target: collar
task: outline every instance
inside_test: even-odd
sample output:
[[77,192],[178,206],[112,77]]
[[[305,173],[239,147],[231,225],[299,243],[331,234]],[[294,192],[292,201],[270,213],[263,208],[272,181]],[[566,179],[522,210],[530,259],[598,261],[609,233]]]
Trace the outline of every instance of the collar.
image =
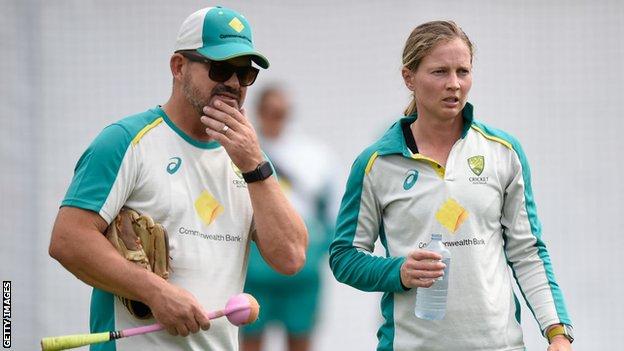
[[[401,118],[393,124],[379,140],[375,143],[378,155],[400,154],[408,158],[411,158],[411,153],[406,143],[402,128],[402,124],[412,124],[417,118],[417,113]],[[461,138],[463,139],[466,135],[473,121],[473,107],[468,101],[462,111],[462,115],[464,122]]]
[[160,105],[159,105],[152,109],[151,110],[152,112],[162,117],[163,119],[170,128],[187,142],[192,145],[199,148],[204,149],[212,149],[217,148],[221,146],[217,141],[211,141],[209,142],[197,140],[193,138],[187,134],[177,126],[171,120],[167,115]]

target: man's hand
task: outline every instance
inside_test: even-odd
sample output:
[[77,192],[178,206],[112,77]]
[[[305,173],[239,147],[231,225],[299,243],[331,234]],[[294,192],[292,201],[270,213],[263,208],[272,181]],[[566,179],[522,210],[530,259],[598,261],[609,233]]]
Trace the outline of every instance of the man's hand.
[[552,336],[551,342],[547,349],[547,351],[571,351],[572,349],[570,341],[564,336],[562,335],[557,335],[553,337]]
[[408,254],[400,270],[401,282],[403,286],[408,288],[417,287],[422,287],[427,288],[432,286],[436,279],[443,276],[445,264],[439,261],[443,258],[440,254],[431,251],[421,250],[414,250]]
[[[305,256],[308,240],[307,231],[303,221],[286,198],[275,177],[270,177],[263,181],[248,184],[249,195],[253,207],[255,231],[251,234],[262,256],[269,265],[278,272],[288,275],[292,275],[298,272],[305,263]],[[216,99],[212,106],[207,106],[202,109],[206,116],[201,116],[201,121],[206,127],[206,133],[210,138],[219,142],[225,149],[234,164],[244,173],[255,170],[264,159],[260,149],[257,136],[253,127],[245,115],[245,110]]]
[[161,277],[125,259],[104,236],[107,226],[106,221],[95,212],[68,206],[60,208],[54,227],[49,250],[50,254],[81,280],[92,286],[132,300],[141,301],[150,307],[155,318],[173,335],[187,335],[191,332],[197,332],[199,328],[208,329],[210,325],[206,312],[191,293],[169,283]]
[[210,327],[210,321],[207,313],[192,294],[186,290],[171,284],[163,281],[162,287],[152,294],[146,303],[150,307],[155,318],[172,335],[177,335],[186,336],[190,333],[194,333],[198,332],[200,328],[207,331]]
[[203,111],[206,115],[201,117],[201,122],[206,125],[206,133],[212,139],[217,141],[223,146],[235,165],[244,173],[252,171],[264,160],[261,153],[256,133],[253,127],[245,115],[245,109],[239,110],[219,100],[215,100],[214,107],[208,106],[204,107]]

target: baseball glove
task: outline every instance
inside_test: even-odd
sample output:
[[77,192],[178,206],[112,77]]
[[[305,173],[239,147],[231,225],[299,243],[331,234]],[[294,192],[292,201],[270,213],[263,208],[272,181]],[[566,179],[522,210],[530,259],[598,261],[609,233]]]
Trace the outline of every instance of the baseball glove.
[[[165,279],[169,276],[170,265],[169,246],[167,234],[163,226],[154,222],[152,218],[146,215],[140,215],[134,210],[127,208],[122,208],[120,212],[107,229],[105,233],[107,238],[121,255],[128,260],[156,274]],[[132,300],[119,296],[118,297],[131,314],[140,319],[147,319],[153,317],[149,307],[141,302]]]

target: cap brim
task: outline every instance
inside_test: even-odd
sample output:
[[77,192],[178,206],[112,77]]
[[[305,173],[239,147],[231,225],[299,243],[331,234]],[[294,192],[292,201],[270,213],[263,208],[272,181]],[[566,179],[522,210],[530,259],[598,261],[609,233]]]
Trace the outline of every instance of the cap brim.
[[266,57],[255,50],[248,45],[235,43],[229,43],[227,44],[196,49],[199,53],[208,58],[215,61],[222,61],[241,56],[251,56],[252,61],[262,68],[267,69],[269,66],[269,62]]

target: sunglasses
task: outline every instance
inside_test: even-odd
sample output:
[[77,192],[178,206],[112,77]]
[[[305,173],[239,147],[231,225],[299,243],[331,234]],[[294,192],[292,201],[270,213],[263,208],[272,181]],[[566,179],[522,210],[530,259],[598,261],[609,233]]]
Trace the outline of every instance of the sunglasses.
[[259,69],[251,66],[236,66],[224,61],[214,61],[207,58],[195,51],[177,51],[179,53],[190,61],[203,63],[209,65],[209,76],[211,80],[221,83],[227,82],[235,72],[239,82],[239,84],[244,87],[252,85],[255,81],[259,72]]

